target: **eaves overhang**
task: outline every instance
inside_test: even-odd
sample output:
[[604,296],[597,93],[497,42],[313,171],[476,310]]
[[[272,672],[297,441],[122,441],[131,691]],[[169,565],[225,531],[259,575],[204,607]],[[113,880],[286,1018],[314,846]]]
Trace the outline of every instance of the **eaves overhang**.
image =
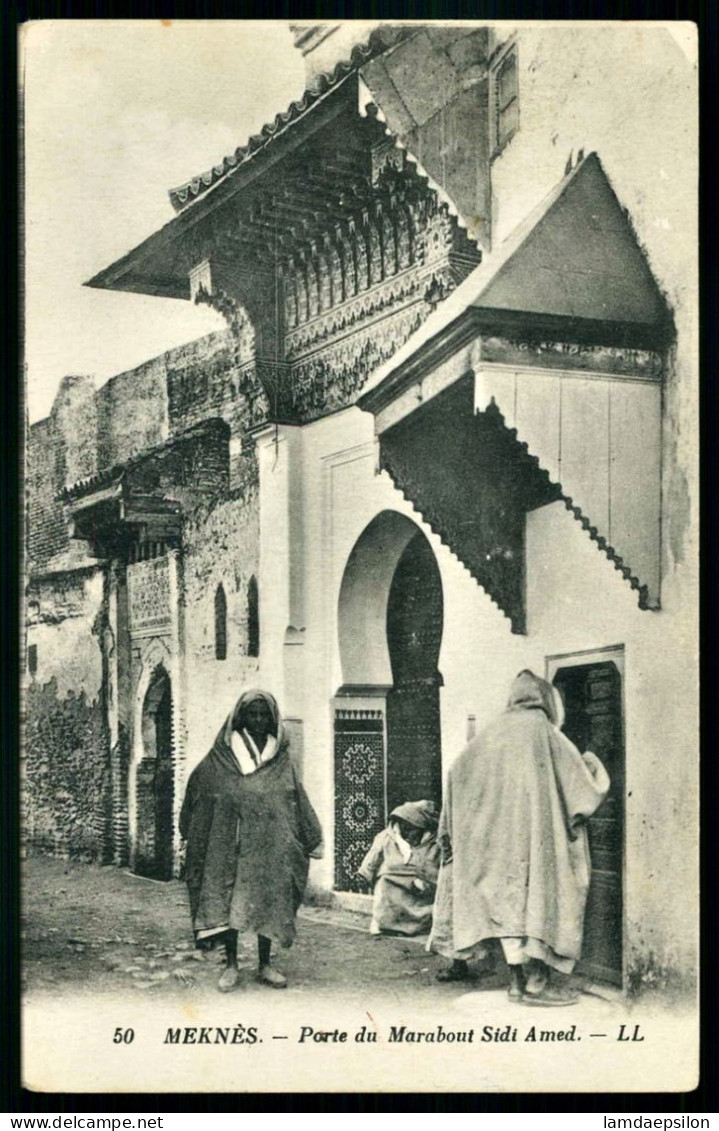
[[519,310],[499,311],[470,306],[461,311],[454,319],[429,338],[423,335],[421,348],[395,366],[394,359],[388,363],[381,381],[372,384],[356,399],[359,407],[376,415],[401,394],[429,374],[472,341],[492,337],[540,342],[544,340],[638,351],[660,352],[671,342],[671,332],[649,325],[629,325],[625,323],[537,314]]
[[[189,273],[203,257],[203,241],[213,242],[212,224],[218,212],[245,198],[249,209],[261,201],[262,187],[273,169],[293,156],[301,158],[302,152],[323,129],[344,116],[358,117],[357,72],[351,69],[321,92],[306,100],[302,110],[288,116],[287,123],[270,134],[229,173],[202,186],[204,190],[193,196],[188,186],[188,200],[174,218],[132,250],[91,278],[85,285],[93,288],[126,291],[187,300],[191,297]],[[259,233],[259,237],[267,244],[267,233]]]
[[596,153],[582,159],[492,255],[488,256],[437,309],[393,357],[373,374],[357,404],[375,415],[403,391],[476,336],[495,335],[532,341],[550,340],[640,350],[663,352],[673,340],[674,328],[670,310],[652,274],[628,218],[617,199]]

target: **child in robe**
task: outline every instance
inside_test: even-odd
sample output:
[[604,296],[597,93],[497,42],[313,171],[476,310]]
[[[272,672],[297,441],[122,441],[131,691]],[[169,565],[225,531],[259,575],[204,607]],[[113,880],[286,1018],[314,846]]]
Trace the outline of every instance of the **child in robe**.
[[375,935],[387,934],[413,936],[429,933],[432,922],[432,911],[439,867],[440,853],[437,837],[438,813],[432,801],[406,802],[392,811],[387,828],[376,836],[358,871],[359,876],[373,889],[373,912],[370,932]]

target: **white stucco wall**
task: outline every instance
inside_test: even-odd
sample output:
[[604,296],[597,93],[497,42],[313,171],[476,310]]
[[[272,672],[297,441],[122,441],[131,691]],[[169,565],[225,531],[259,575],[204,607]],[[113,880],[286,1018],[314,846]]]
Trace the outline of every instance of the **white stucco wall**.
[[696,593],[698,486],[697,407],[698,389],[698,166],[697,35],[695,25],[678,23],[671,27],[619,24],[522,27],[517,35],[520,115],[520,128],[492,166],[493,214],[493,243],[495,247],[535,208],[561,179],[570,152],[597,152],[622,206],[626,209],[651,268],[673,311],[677,339],[664,384],[663,537],[663,604],[677,600],[680,591],[694,601]]
[[286,554],[275,553],[278,593],[289,594],[289,563],[301,562],[304,623],[287,636],[289,600],[274,602],[265,611],[266,631],[274,642],[273,659],[262,659],[263,674],[286,702],[302,704],[304,782],[322,819],[328,852],[323,861],[313,865],[313,880],[323,887],[332,888],[334,799],[332,699],[344,680],[339,643],[339,604],[344,571],[355,544],[371,521],[387,509],[415,522],[432,546],[441,574],[444,599],[444,626],[439,666],[444,679],[441,695],[443,771],[464,747],[470,714],[479,729],[504,706],[512,677],[527,665],[543,675],[549,656],[623,645],[625,650],[626,796],[626,899],[627,958],[652,951],[657,962],[688,970],[695,962],[696,751],[694,641],[683,620],[682,605],[660,612],[639,610],[636,594],[561,502],[529,514],[527,530],[527,636],[512,635],[509,622],[459,562],[422,521],[385,474],[375,474],[376,455],[371,418],[354,408],[305,428],[274,447],[273,459],[261,465],[272,482],[278,521],[270,530],[274,549],[280,514],[286,513],[287,459],[292,452],[303,468],[301,496],[292,495],[296,539],[285,540]]
[[[695,962],[698,794],[698,526],[697,177],[697,39],[694,25],[676,24],[671,28],[618,25],[599,27],[521,27],[518,36],[520,129],[492,167],[494,239],[500,242],[557,183],[571,150],[597,151],[621,203],[626,208],[652,270],[671,307],[677,332],[663,386],[661,613],[638,613],[628,589],[568,516],[554,507],[533,514],[528,529],[530,641],[541,640],[549,652],[591,647],[612,635],[626,646],[627,835],[626,903],[632,946],[645,955],[653,950],[663,963],[691,968]],[[568,614],[558,618],[554,601],[561,592]],[[585,584],[584,614],[577,612]]]
[[343,574],[353,548],[368,524],[385,509],[418,523],[436,554],[444,593],[444,627],[440,657],[443,770],[465,745],[470,714],[479,728],[504,706],[511,678],[528,665],[543,675],[548,656],[623,645],[626,756],[625,909],[627,962],[641,959],[687,975],[696,966],[697,726],[697,510],[695,294],[696,270],[696,167],[692,115],[696,76],[683,48],[662,28],[607,28],[522,28],[519,39],[520,129],[494,165],[495,240],[503,238],[561,179],[569,149],[596,149],[673,308],[678,338],[665,381],[662,456],[662,611],[639,610],[636,593],[560,502],[531,513],[527,523],[527,636],[512,635],[509,622],[449,550],[440,543],[384,473],[378,475],[372,418],[354,407],[300,429],[280,428],[260,440],[260,557],[263,582],[261,676],[302,723],[304,781],[323,822],[328,850],[325,860],[313,865],[313,880],[331,888],[334,796],[332,699],[344,680],[339,647],[339,603]]

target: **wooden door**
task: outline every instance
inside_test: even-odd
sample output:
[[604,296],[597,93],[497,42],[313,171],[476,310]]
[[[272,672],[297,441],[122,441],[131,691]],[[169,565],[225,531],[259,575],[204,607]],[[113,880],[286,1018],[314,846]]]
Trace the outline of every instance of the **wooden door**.
[[439,691],[442,680],[437,668],[442,633],[443,609],[441,581],[434,554],[425,536],[418,532],[408,544],[398,563],[390,589],[387,618],[387,634],[394,686],[387,696],[387,813],[403,802],[430,799],[439,804],[441,799],[441,752]]
[[155,716],[156,740],[156,750],[154,784],[155,830],[155,878],[162,880],[172,879],[173,851],[173,794],[174,790],[171,735],[171,696],[169,680],[166,685]]
[[171,880],[173,868],[173,818],[174,776],[172,756],[171,714],[172,702],[169,678],[162,670],[150,687],[146,696],[142,722],[144,755],[137,767],[135,783],[136,809],[136,836],[134,860],[134,871],[141,875],[160,880]]
[[609,796],[589,823],[589,839],[592,863],[591,879],[586,912],[582,960],[578,969],[589,976],[618,985],[622,984],[622,929],[623,907],[622,878],[624,809],[624,746],[621,674],[616,664],[610,660],[557,668],[554,680],[564,698],[566,717],[563,731],[581,751],[590,750],[601,759],[611,779]]

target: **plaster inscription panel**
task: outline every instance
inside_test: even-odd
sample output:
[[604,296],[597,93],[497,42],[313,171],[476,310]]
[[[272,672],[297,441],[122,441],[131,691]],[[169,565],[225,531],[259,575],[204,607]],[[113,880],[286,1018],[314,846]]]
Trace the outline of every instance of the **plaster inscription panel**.
[[128,587],[130,622],[130,631],[133,636],[153,635],[169,633],[170,629],[169,573],[167,557],[160,557],[146,561],[138,562],[128,567]]

